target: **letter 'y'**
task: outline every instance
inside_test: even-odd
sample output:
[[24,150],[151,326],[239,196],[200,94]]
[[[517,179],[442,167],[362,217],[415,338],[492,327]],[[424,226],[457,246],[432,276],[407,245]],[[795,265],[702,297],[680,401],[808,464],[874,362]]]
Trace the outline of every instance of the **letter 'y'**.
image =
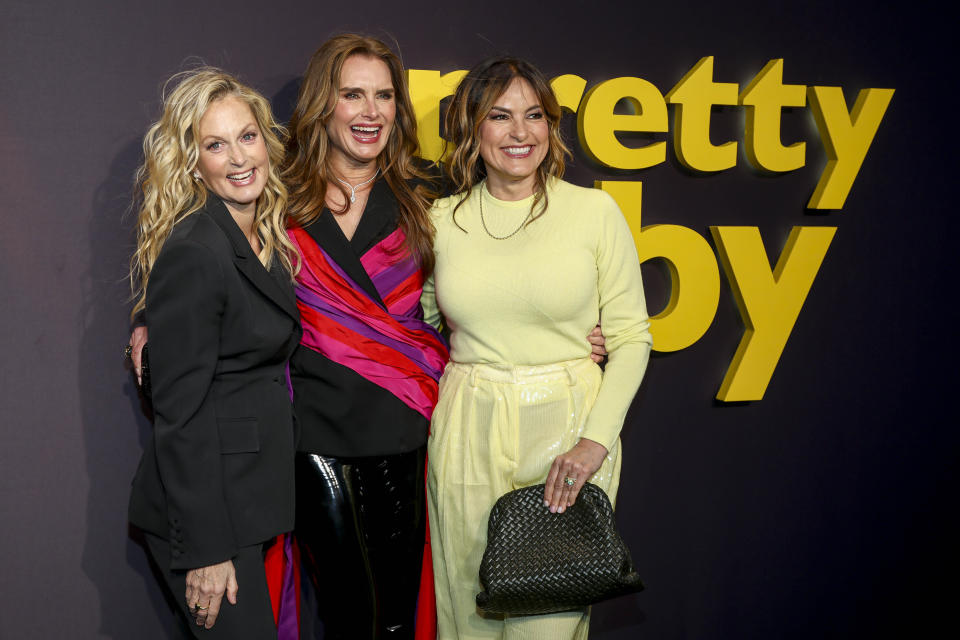
[[714,226],[710,230],[745,326],[745,331],[734,357],[726,373],[716,398],[728,402],[761,400],[836,230],[835,227],[794,227],[772,273],[758,227],[734,227]]
[[813,86],[808,88],[808,99],[828,158],[828,162],[807,205],[811,209],[841,209],[859,171],[893,94],[894,89],[865,89],[860,92],[852,110],[848,113],[842,87]]

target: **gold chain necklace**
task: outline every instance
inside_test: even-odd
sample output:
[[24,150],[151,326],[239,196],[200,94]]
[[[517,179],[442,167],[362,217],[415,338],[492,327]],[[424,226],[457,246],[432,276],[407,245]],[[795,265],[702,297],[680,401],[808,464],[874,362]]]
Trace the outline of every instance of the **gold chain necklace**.
[[483,211],[483,187],[481,187],[479,195],[480,207],[480,216],[482,225],[487,235],[496,240],[503,240],[508,239],[516,234],[525,226],[531,215],[532,211],[528,212],[526,217],[522,221],[519,227],[509,234],[505,236],[496,236],[490,231],[486,224]]

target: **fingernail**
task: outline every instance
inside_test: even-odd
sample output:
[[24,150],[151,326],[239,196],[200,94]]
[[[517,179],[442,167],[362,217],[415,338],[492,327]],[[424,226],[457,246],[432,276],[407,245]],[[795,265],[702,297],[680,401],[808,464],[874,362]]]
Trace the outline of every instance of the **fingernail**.
[[545,507],[549,507],[550,505],[550,503],[546,500],[544,500],[544,505]]
[[563,513],[565,509],[563,506],[562,506],[557,509],[558,513]]

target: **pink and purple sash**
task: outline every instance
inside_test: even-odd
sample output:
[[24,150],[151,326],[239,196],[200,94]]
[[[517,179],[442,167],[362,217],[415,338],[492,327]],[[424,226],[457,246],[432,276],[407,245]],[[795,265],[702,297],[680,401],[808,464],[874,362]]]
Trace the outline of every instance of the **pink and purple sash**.
[[422,274],[416,262],[404,248],[405,235],[399,228],[367,252],[360,260],[385,305],[386,310],[344,272],[342,268],[300,227],[292,227],[287,232],[303,258],[296,289],[303,330],[301,344],[348,368],[386,390],[429,419],[437,402],[439,378],[449,357],[445,344],[435,329],[423,320],[419,302],[423,283]]

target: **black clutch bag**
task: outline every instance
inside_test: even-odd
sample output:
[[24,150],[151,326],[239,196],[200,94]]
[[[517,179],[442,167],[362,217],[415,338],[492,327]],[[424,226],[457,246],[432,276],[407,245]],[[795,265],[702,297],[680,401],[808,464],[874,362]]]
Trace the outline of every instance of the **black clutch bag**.
[[628,550],[616,530],[612,506],[603,490],[587,482],[579,493],[575,504],[563,513],[552,513],[543,505],[544,485],[531,486],[507,493],[496,502],[490,514],[487,544],[480,566],[480,579],[483,590],[476,596],[476,605],[483,611],[496,614],[527,615],[550,613],[581,608],[611,598],[640,591],[644,587],[633,566]]

